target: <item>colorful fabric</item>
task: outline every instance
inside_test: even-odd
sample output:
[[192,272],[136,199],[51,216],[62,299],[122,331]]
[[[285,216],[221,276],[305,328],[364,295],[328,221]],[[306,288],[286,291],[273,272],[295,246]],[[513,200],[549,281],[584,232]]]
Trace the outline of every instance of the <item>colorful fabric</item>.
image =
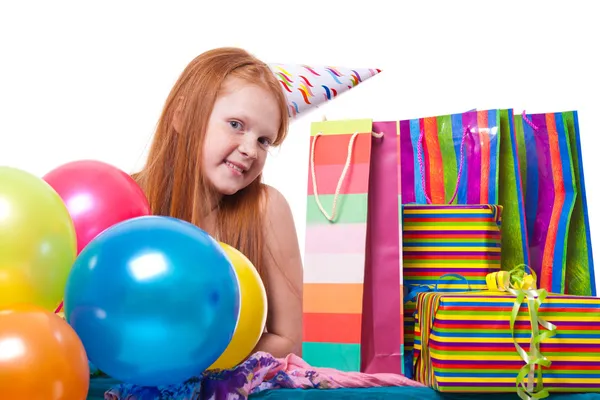
[[518,115],[515,121],[523,186],[525,193],[525,206],[529,247],[531,256],[531,266],[540,279],[539,286],[552,292],[594,296],[596,292],[587,207],[577,112]]
[[[427,387],[393,386],[384,386],[382,387],[354,388],[340,388],[333,390],[307,389],[292,389],[284,388],[276,390],[268,390],[249,395],[248,400],[260,399],[269,400],[353,400],[378,399],[408,399],[431,400],[481,400],[481,395],[476,393],[472,394],[458,393],[441,393]],[[90,380],[90,389],[87,400],[104,400],[104,394],[106,390],[119,383],[109,378],[95,378]],[[550,400],[591,400],[598,397],[591,393],[566,393],[562,394],[553,393]],[[485,400],[515,400],[514,393],[489,393],[485,395]]]
[[182,384],[163,387],[142,387],[126,384],[120,384],[105,393],[104,400],[190,400],[194,399],[219,400],[238,400],[247,399],[249,395],[280,388],[325,389],[399,386],[424,387],[419,383],[408,379],[402,375],[392,374],[365,374],[357,372],[344,372],[326,368],[313,368],[300,358],[292,354],[283,359],[277,359],[266,353],[258,352],[237,367],[230,370],[206,372],[200,377],[193,378]]
[[418,295],[416,316],[414,357],[415,379],[441,392],[469,392],[473,393],[514,392],[518,389],[523,399],[524,386],[539,399],[545,397],[544,392],[600,392],[600,298],[546,294],[545,290],[539,291],[523,288],[512,293],[492,291],[457,293],[423,292]]

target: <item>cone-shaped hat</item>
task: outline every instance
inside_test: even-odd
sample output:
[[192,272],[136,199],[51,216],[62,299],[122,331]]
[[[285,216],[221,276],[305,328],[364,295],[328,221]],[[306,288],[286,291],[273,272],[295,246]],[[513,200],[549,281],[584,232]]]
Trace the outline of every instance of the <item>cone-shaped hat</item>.
[[280,82],[283,90],[288,99],[288,110],[290,117],[295,118],[306,113],[310,109],[335,98],[344,92],[349,90],[382,71],[378,69],[361,68],[353,69],[341,67],[321,66],[314,66],[295,64],[272,63],[268,65]]

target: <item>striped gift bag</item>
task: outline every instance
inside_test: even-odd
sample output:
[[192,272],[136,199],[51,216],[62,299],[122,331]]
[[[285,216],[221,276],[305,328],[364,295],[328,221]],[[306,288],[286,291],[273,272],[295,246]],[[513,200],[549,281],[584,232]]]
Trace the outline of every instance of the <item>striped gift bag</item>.
[[530,257],[530,265],[539,278],[539,286],[555,293],[565,293],[578,295],[595,296],[596,292],[588,210],[581,152],[581,145],[577,112],[565,112],[530,114],[524,114],[515,117],[515,124],[521,175],[525,194],[525,209]]
[[[403,361],[402,339],[401,272],[401,235],[397,171],[398,165],[396,123],[374,126],[371,120],[349,120],[345,121],[325,121],[312,124],[311,129],[304,273],[303,336],[302,358],[314,367],[328,367],[343,371],[349,371],[402,373]],[[373,127],[381,133],[372,133]]]
[[446,204],[497,204],[503,206],[502,269],[509,270],[515,265],[530,264],[521,174],[523,163],[517,155],[517,143],[512,109],[492,109],[488,110],[472,110],[467,112],[399,121],[399,149],[401,165],[401,191],[403,204]]
[[[443,291],[481,290],[486,288],[486,274],[501,270],[502,226],[502,206],[489,204],[474,204],[432,205],[428,194],[424,193],[427,204],[403,204],[402,220],[403,232],[403,276],[405,292],[404,310],[405,318],[404,335],[405,355],[407,375],[411,376],[412,360],[411,353],[413,349],[415,300],[421,286],[434,286]],[[418,157],[422,188],[426,186],[424,168],[422,157],[422,147],[423,133],[418,140]],[[461,145],[458,179],[450,203],[454,201],[460,186],[461,171],[464,155]],[[467,280],[446,279],[438,282],[442,276],[448,274],[458,274]],[[461,141],[464,145],[466,131]]]

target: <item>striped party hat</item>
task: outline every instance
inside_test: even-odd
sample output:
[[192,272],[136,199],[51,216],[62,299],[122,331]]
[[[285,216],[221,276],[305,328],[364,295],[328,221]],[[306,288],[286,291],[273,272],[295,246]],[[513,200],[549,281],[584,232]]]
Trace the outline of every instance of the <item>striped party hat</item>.
[[291,118],[295,118],[305,113],[312,107],[317,107],[324,102],[332,100],[342,93],[351,89],[367,79],[381,72],[381,69],[351,69],[342,67],[322,66],[312,66],[296,64],[288,64],[272,63],[268,65],[280,82],[288,100],[288,111]]

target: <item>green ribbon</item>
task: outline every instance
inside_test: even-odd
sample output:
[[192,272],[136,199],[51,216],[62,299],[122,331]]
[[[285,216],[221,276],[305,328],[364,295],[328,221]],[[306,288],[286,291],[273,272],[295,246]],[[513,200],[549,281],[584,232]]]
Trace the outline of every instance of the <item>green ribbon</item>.
[[[510,329],[513,342],[518,353],[525,363],[517,375],[516,386],[518,396],[523,400],[535,400],[549,397],[549,392],[543,385],[542,367],[550,367],[551,363],[541,352],[540,347],[541,342],[556,335],[558,329],[554,324],[550,323],[539,317],[539,308],[549,294],[546,290],[536,288],[537,279],[534,271],[525,264],[521,264],[509,271],[499,271],[487,274],[486,281],[488,291],[506,292],[510,293],[516,297],[510,317]],[[527,301],[531,326],[531,336],[529,353],[525,351],[515,338],[515,324],[521,305]],[[441,276],[435,285],[415,285],[404,301],[414,300],[420,292],[438,291],[437,287],[442,279],[449,277],[467,280],[459,274],[448,274]],[[539,325],[547,329],[540,333]],[[424,352],[426,344],[421,344]],[[434,313],[431,316],[433,322]]]
[[[535,274],[531,269],[531,275],[523,272],[527,265],[522,264],[509,271],[501,271],[488,274],[486,280],[489,290],[504,291],[513,294],[516,298],[512,310],[510,320],[510,329],[515,348],[525,363],[517,375],[516,383],[517,393],[521,399],[526,400],[542,399],[549,396],[548,390],[543,386],[542,367],[549,367],[552,363],[541,352],[539,343],[557,334],[557,327],[539,317],[539,309],[549,293],[544,289],[536,289],[536,280]],[[529,354],[520,346],[515,337],[515,324],[521,305],[527,300],[532,333]],[[540,325],[548,330],[540,332]]]

